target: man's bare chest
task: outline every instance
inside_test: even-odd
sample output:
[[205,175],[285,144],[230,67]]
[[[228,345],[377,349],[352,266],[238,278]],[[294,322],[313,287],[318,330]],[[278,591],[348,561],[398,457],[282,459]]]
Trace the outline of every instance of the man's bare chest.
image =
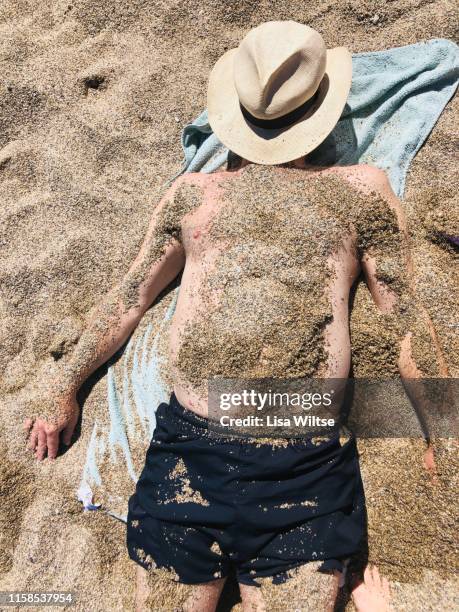
[[247,202],[247,207],[235,206],[229,201],[205,201],[199,207],[183,218],[181,226],[182,242],[187,256],[204,256],[207,252],[230,251],[241,256],[245,253],[257,253],[261,257],[269,252],[282,256],[285,264],[300,265],[311,261],[322,262],[339,247],[342,238],[349,233],[349,229],[341,220],[320,214],[312,207],[308,208],[300,205],[281,207],[270,201],[255,210]]

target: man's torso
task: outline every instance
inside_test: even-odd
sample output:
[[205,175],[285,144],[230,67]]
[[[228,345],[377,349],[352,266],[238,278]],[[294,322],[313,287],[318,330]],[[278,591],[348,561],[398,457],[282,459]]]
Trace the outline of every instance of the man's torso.
[[171,328],[170,349],[176,395],[183,405],[201,414],[207,413],[207,380],[212,377],[239,378],[347,377],[350,365],[349,312],[348,307],[350,290],[359,272],[359,267],[351,211],[362,204],[361,195],[350,184],[344,169],[313,171],[256,166],[250,166],[236,172],[223,172],[201,179],[199,204],[182,219],[182,238],[186,259],[178,301]]

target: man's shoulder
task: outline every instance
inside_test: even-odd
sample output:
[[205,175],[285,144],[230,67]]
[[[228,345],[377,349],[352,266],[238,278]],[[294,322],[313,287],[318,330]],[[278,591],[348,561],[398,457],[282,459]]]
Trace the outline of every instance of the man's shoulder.
[[[334,166],[321,170],[322,175],[333,174],[342,178],[350,183],[357,189],[365,193],[377,192],[385,194],[391,191],[390,183],[385,172],[377,167],[366,164],[360,164],[349,166]],[[184,185],[189,185],[198,186],[204,189],[215,185],[226,179],[237,178],[238,172],[218,172],[216,173],[189,173],[179,176],[175,181],[175,186]]]
[[190,173],[183,174],[176,178],[174,182],[175,185],[190,185],[203,186],[214,183],[217,177],[224,173],[210,173],[192,172]]
[[393,191],[387,175],[383,170],[367,164],[360,164],[358,165],[335,168],[339,173],[364,195],[376,195],[383,199],[397,214],[400,226],[405,228],[406,224],[404,216],[403,206]]
[[174,192],[178,189],[183,189],[188,187],[196,189],[200,192],[202,196],[211,196],[219,185],[226,177],[225,172],[207,173],[187,173],[180,176],[173,182],[172,189]]
[[219,198],[220,191],[222,187],[223,182],[228,178],[230,173],[224,172],[216,172],[214,173],[188,173],[180,176],[176,179],[171,187],[170,194],[183,194],[187,197],[194,198],[194,201],[200,204],[216,202]]
[[364,193],[375,192],[386,193],[391,189],[387,174],[382,170],[368,164],[359,164],[350,166],[337,166],[329,169],[334,173],[349,181],[353,186]]

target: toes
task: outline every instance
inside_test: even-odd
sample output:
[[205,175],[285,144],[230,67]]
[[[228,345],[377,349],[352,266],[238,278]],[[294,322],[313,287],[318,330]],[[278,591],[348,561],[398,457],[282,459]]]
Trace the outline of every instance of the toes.
[[373,582],[374,586],[379,589],[381,588],[381,577],[377,566],[373,566],[372,568],[372,572]]
[[373,585],[373,578],[372,574],[371,567],[370,565],[367,565],[364,572],[364,583],[369,587]]
[[388,600],[390,600],[391,596],[390,590],[390,586],[388,581],[386,578],[382,578],[382,587],[384,595],[384,597]]

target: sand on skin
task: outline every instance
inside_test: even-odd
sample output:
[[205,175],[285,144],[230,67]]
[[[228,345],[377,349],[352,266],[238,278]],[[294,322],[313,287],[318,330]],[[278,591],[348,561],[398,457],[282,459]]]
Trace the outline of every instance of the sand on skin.
[[[179,136],[181,127],[205,107],[206,80],[211,65],[226,50],[233,47],[250,27],[268,19],[294,18],[321,30],[328,46],[348,45],[353,52],[375,50],[437,37],[454,38],[455,4],[449,1],[404,0],[397,2],[342,0],[307,6],[300,1],[274,7],[268,2],[231,4],[139,1],[18,2],[6,0],[0,8],[0,193],[2,204],[0,215],[0,280],[2,428],[1,445],[5,453],[3,482],[16,483],[1,500],[0,525],[8,525],[0,559],[0,588],[67,588],[80,592],[79,610],[132,610],[134,569],[125,555],[123,526],[103,515],[82,514],[73,497],[94,417],[106,414],[105,379],[97,381],[86,401],[80,440],[53,465],[35,465],[25,450],[19,425],[30,409],[28,387],[38,378],[51,376],[51,369],[65,359],[82,331],[90,310],[126,270],[141,243],[152,210],[165,182],[179,167],[181,155]],[[457,470],[454,447],[448,442],[438,442],[441,470],[439,491],[430,488],[421,469],[422,443],[361,442],[364,481],[372,504],[369,519],[371,556],[397,583],[396,593],[404,610],[447,609],[458,592],[451,567],[439,561],[440,552],[448,549],[447,535],[452,532],[451,492]],[[455,253],[436,239],[439,229],[448,231],[457,202],[444,199],[444,217],[424,215],[428,190],[445,192],[458,181],[452,136],[457,120],[457,101],[453,101],[442,115],[434,131],[412,166],[404,205],[412,231],[418,290],[436,325],[452,377],[459,375],[457,323]],[[356,376],[377,375],[382,371],[377,359],[385,342],[364,286],[358,288],[352,325]],[[169,583],[163,585],[162,606],[173,608],[175,603]],[[162,307],[146,316],[161,321]],[[426,529],[426,515],[436,529]],[[410,543],[423,541],[420,551]],[[404,534],[409,522],[410,537]]]

